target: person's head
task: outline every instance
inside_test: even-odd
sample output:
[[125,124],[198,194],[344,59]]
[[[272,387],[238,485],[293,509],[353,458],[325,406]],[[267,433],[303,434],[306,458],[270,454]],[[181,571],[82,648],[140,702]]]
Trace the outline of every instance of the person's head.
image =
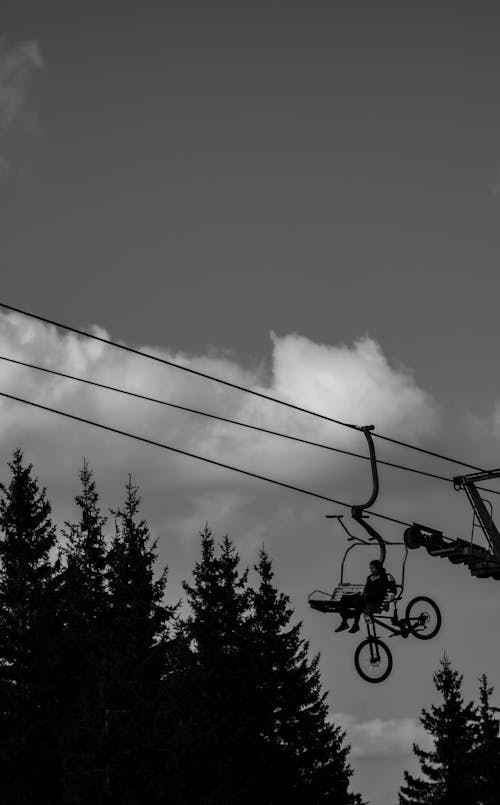
[[374,575],[382,575],[386,572],[381,561],[376,559],[371,561],[370,561],[369,565],[370,569],[370,572]]

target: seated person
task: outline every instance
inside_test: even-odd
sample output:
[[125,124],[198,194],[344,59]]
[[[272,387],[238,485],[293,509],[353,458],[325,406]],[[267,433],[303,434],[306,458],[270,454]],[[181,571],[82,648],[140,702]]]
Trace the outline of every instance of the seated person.
[[372,560],[369,565],[370,571],[363,592],[359,594],[349,594],[343,595],[340,604],[340,613],[342,617],[342,621],[335,631],[339,632],[348,628],[348,617],[354,617],[353,623],[349,631],[353,633],[359,631],[359,621],[362,612],[370,612],[379,608],[383,602],[388,592],[396,592],[396,587],[394,581],[388,577],[382,563],[378,560]]

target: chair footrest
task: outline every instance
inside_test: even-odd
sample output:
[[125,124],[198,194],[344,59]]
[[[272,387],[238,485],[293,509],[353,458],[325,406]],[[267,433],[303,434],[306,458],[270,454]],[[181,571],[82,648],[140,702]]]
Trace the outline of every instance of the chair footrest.
[[308,602],[312,608],[318,611],[327,613],[336,612],[340,610],[340,601],[334,601],[331,599],[313,599]]

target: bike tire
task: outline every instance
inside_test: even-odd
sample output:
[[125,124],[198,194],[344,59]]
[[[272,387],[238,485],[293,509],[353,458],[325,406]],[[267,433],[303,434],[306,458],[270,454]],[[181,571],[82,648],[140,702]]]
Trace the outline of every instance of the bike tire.
[[[424,596],[417,596],[410,601],[406,607],[405,618],[409,626],[409,632],[418,639],[423,640],[428,640],[433,638],[440,630],[442,621],[441,613],[438,606],[431,598]],[[424,617],[422,616],[426,616],[426,620],[422,622],[421,626],[414,623],[416,619]]]
[[[386,644],[378,638],[367,638],[357,646],[354,657],[354,662],[356,670],[363,680],[372,683],[376,683],[384,681],[390,674],[392,670],[393,664],[392,654]],[[375,649],[375,658],[372,650]]]

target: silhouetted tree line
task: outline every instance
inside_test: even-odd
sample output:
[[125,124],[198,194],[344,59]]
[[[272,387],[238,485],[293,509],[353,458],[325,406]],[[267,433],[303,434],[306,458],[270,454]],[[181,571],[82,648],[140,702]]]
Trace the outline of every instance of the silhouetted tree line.
[[453,667],[445,654],[438,670],[434,675],[434,684],[441,698],[440,703],[422,711],[421,723],[432,740],[433,747],[427,751],[415,744],[413,749],[421,768],[422,776],[414,776],[405,771],[405,782],[399,793],[399,805],[497,805],[500,801],[500,725],[490,700],[493,690],[484,674],[479,681],[479,703],[465,702],[461,691],[462,677]]
[[218,545],[208,527],[201,534],[201,556],[194,568],[192,581],[184,584],[188,613],[165,603],[167,572],[156,573],[157,552],[146,522],[140,518],[138,490],[129,479],[123,507],[112,512],[113,536],[108,540],[92,473],[85,462],[80,473],[81,489],[75,499],[79,516],[58,535],[52,522],[49,500],[18,449],[9,464],[10,482],[0,486],[0,800],[7,805],[82,805],[93,804],[266,805],[360,805],[361,797],[349,793],[350,770],[344,733],[330,721],[316,658],[310,659],[299,625],[293,625],[289,599],[275,588],[271,559],[261,549],[256,567],[257,585],[252,586],[229,537]]

